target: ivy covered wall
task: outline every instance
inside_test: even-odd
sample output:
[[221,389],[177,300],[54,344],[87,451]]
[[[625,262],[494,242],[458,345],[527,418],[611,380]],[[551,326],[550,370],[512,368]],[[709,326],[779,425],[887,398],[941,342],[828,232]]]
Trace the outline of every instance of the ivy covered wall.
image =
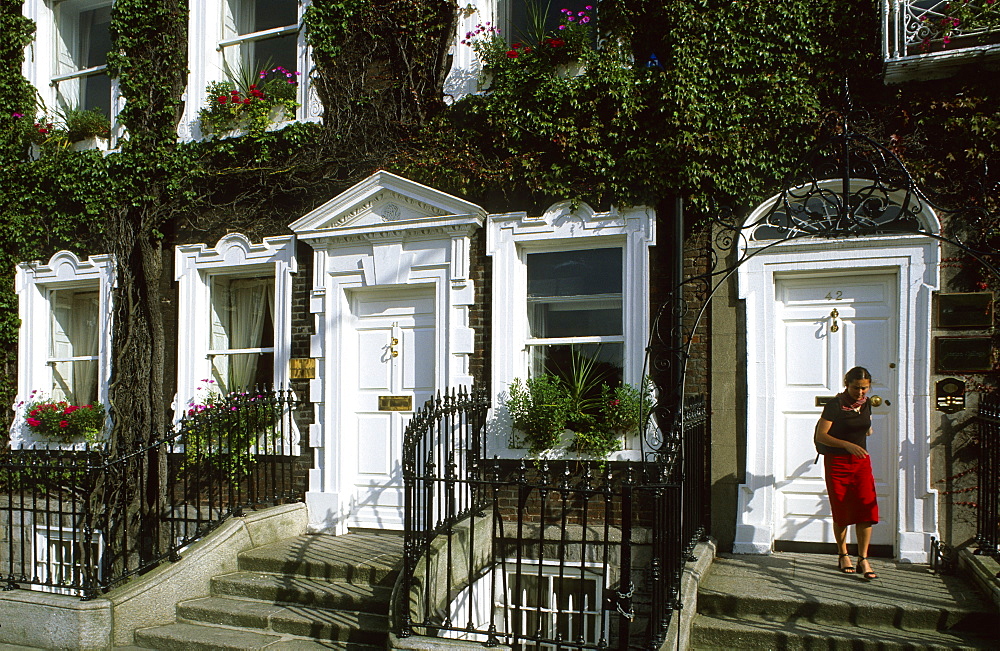
[[[6,64],[0,71],[0,335],[0,404],[12,403],[17,320],[12,281],[14,264],[68,248],[82,255],[113,252],[120,260],[115,321],[115,374],[111,393],[116,445],[127,445],[163,430],[164,357],[161,277],[164,255],[179,241],[213,241],[224,231],[241,231],[255,238],[286,233],[286,224],[377,169],[384,168],[498,211],[533,210],[567,197],[598,205],[647,203],[659,207],[676,195],[685,199],[692,224],[721,204],[743,209],[776,191],[810,143],[823,136],[843,107],[842,82],[849,80],[854,107],[868,111],[864,130],[896,151],[924,181],[950,201],[981,201],[996,214],[996,188],[983,181],[984,164],[998,157],[1000,88],[974,67],[945,80],[886,87],[881,76],[878,3],[841,0],[788,0],[778,3],[743,0],[604,0],[597,6],[593,38],[580,40],[574,58],[583,64],[583,74],[568,73],[554,42],[525,42],[512,57],[506,45],[494,50],[486,92],[451,102],[443,94],[451,49],[475,46],[451,40],[462,8],[453,0],[314,0],[304,19],[316,66],[312,73],[326,112],[322,123],[303,123],[253,136],[178,143],[175,137],[186,76],[187,2],[117,0],[111,17],[115,48],[108,67],[127,101],[120,118],[128,135],[111,155],[44,145],[37,160],[31,155],[33,94],[19,71],[34,29],[17,0],[0,0],[0,49]],[[997,231],[993,221],[982,232]]]

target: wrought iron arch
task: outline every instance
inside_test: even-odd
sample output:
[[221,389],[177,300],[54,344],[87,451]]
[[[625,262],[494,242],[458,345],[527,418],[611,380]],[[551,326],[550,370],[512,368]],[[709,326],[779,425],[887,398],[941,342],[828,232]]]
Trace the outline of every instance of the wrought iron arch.
[[[990,212],[983,201],[951,206],[933,200],[923,191],[895,152],[853,128],[852,119],[864,114],[852,111],[848,100],[848,109],[834,127],[835,135],[813,148],[801,161],[802,174],[786,180],[782,190],[743,219],[728,210],[720,210],[721,215],[708,220],[707,227],[714,229],[707,270],[678,281],[654,315],[644,363],[644,373],[653,376],[657,395],[647,423],[642,444],[643,458],[670,462],[678,456],[683,436],[683,405],[695,330],[700,326],[715,294],[751,258],[775,247],[798,241],[916,235],[952,245],[982,265],[982,269],[1000,281],[1000,270],[994,262],[1000,253],[987,239],[977,240],[985,225],[996,222],[1000,215]],[[1000,165],[984,164],[979,182],[981,194],[1000,202]],[[695,293],[699,304],[692,314],[684,293]],[[937,215],[948,216],[949,230],[938,229]],[[673,382],[655,381],[657,377],[678,378]]]

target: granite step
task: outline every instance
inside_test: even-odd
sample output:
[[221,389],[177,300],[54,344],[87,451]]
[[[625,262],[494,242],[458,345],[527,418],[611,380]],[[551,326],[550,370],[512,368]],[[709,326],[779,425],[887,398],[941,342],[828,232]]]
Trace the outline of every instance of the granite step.
[[209,597],[180,603],[177,607],[177,622],[220,625],[260,631],[308,637],[324,641],[338,641],[380,645],[384,647],[388,632],[388,619],[386,615],[340,610],[331,610],[301,605],[289,605],[271,604],[261,601],[222,597]]
[[321,607],[387,614],[391,590],[387,587],[336,581],[318,580],[298,576],[256,572],[236,572],[217,576],[212,579],[212,591],[213,595],[257,599],[274,603],[299,604]]
[[401,535],[381,533],[351,533],[345,536],[311,535],[294,537],[241,553],[239,557],[240,570],[265,573],[294,575],[308,578],[391,587],[402,564],[403,539]]
[[1000,648],[995,607],[961,577],[933,574],[926,565],[900,563],[883,559],[870,560],[879,578],[868,582],[859,575],[839,573],[835,556],[795,553],[778,553],[767,556],[719,555],[698,588],[698,607],[691,634],[691,649],[743,648],[748,649],[973,649]]
[[385,646],[371,645],[334,641],[323,641],[289,636],[248,631],[220,626],[199,625],[181,622],[173,624],[139,631],[136,634],[138,648],[166,651],[226,651],[230,650],[251,651],[266,649],[270,651],[305,651],[331,649],[350,651],[383,651]]

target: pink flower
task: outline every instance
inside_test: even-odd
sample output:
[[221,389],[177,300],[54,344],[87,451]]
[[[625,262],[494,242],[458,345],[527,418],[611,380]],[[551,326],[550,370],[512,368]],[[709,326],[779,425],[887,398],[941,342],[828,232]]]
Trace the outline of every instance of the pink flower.
[[59,427],[62,428],[67,428],[69,425],[68,421],[64,420],[63,420],[59,422]]
[[35,418],[28,418],[26,422],[29,426],[34,427],[41,425],[41,421]]

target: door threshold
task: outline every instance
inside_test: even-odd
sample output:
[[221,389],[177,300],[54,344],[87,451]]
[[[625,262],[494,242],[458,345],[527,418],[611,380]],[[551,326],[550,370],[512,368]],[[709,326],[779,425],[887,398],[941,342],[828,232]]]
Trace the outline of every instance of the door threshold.
[[[774,551],[779,552],[813,553],[818,554],[837,554],[836,543],[806,542],[783,540],[775,540],[773,544]],[[869,549],[869,557],[895,559],[894,548],[890,545],[882,545],[870,544]],[[848,546],[849,553],[853,556],[857,556],[857,545],[850,542]]]

